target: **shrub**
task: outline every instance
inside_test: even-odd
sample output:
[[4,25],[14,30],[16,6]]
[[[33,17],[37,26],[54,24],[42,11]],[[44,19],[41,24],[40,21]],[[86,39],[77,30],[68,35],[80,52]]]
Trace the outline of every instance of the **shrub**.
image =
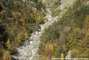
[[9,52],[8,51],[4,51],[3,54],[2,60],[11,60],[11,57]]

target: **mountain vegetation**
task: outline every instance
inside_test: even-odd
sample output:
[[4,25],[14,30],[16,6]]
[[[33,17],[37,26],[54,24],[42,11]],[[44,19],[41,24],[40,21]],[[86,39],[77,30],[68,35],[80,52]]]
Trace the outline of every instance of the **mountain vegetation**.
[[28,1],[24,0],[25,1],[21,0],[0,0],[0,60],[11,60],[11,56],[9,55],[16,54],[17,52],[17,50],[15,48],[22,45],[25,40],[27,40],[27,39],[30,35],[31,33],[37,30],[38,27],[39,29],[39,24],[40,24],[44,23],[44,19],[43,18],[45,14],[44,13],[45,9],[45,5],[43,4],[41,0],[32,0]]
[[41,39],[41,41],[39,47],[39,51],[37,52],[41,55],[42,59],[49,60],[51,60],[51,58],[61,58],[61,55],[64,55],[65,58],[69,50],[70,51],[71,49],[71,57],[74,58],[89,58],[89,4],[87,4],[87,1],[89,0],[76,0],[76,2],[74,2],[73,6],[69,7],[65,14],[64,14],[60,20],[59,18],[57,22],[56,22],[47,29],[44,30],[46,31],[42,34]]
[[[41,39],[40,41],[38,53],[40,56],[39,60],[51,60],[53,58],[65,58],[68,54],[69,51],[71,51],[71,58],[89,58],[89,1],[87,0],[76,0],[73,4],[73,5],[69,7],[63,8],[65,9],[67,8],[67,10],[65,14],[61,17],[59,17],[57,21],[52,24],[51,26],[47,27],[43,33],[42,34],[40,38]],[[46,0],[49,2],[42,2],[42,0],[0,0],[0,60],[13,60],[11,55],[14,55],[19,52],[16,49],[16,47],[22,46],[27,39],[28,41],[28,37],[32,35],[30,34],[34,32],[39,28],[40,28],[39,25],[44,23],[45,22],[44,19],[45,19],[44,17],[46,12],[46,8],[48,8],[49,7],[52,13],[52,17],[58,16],[61,11],[59,8],[56,8],[61,5],[60,1],[62,0],[52,0],[53,1],[50,5],[50,2],[51,0]],[[49,5],[51,6],[48,6]]]

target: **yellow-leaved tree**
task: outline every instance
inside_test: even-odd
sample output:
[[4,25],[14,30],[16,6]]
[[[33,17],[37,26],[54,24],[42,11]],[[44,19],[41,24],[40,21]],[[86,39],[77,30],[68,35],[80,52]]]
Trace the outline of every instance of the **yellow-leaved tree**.
[[3,56],[1,60],[11,60],[11,57],[9,52],[8,51],[4,51],[3,54]]
[[89,14],[86,18],[86,23],[89,24]]
[[8,48],[9,49],[13,48],[12,47],[10,40],[8,39],[6,43],[6,44]]
[[64,60],[64,55],[65,54],[61,53],[61,60]]

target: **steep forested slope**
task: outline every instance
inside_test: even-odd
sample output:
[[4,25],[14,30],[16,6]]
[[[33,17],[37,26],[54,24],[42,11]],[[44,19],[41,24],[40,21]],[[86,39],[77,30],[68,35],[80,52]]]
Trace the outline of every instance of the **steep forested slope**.
[[62,53],[62,56],[64,53],[64,57],[66,56],[69,50],[71,50],[71,56],[74,58],[89,58],[89,4],[86,2],[89,0],[76,0],[76,1],[73,6],[69,7],[67,11],[64,16],[59,20],[61,21],[58,21],[51,26],[47,29],[45,31],[42,35],[41,38],[41,42],[40,44],[38,53],[43,57],[44,57],[44,59],[48,58],[52,58],[56,57],[60,58]]
[[13,54],[17,53],[16,52],[15,46],[16,47],[22,44],[28,37],[29,35],[30,37],[30,34],[36,30],[38,30],[36,29],[40,26],[37,26],[45,21],[43,21],[44,11],[45,7],[41,0],[32,0],[28,1],[18,0],[0,0],[0,60],[2,59],[3,60],[9,60],[12,58],[8,55]]

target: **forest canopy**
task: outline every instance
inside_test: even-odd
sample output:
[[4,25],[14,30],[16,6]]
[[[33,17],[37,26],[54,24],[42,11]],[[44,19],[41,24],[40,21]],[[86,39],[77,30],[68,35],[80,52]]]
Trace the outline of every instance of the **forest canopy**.
[[71,52],[71,58],[89,58],[89,5],[87,4],[87,0],[76,0],[76,2],[72,5],[74,6],[69,7],[65,14],[60,18],[62,19],[58,19],[58,21],[53,24],[54,25],[49,26],[49,28],[45,30],[46,31],[42,34],[41,39],[41,41],[39,46],[39,50],[38,52],[41,56],[42,57],[46,57],[41,59],[47,59],[51,60],[51,58],[61,58],[61,55],[64,55],[65,58],[66,56],[70,50]]
[[44,15],[44,11],[45,7],[41,0],[31,0],[29,1],[25,0],[27,1],[19,0],[0,0],[0,57],[3,57],[1,58],[0,59],[0,60],[5,58],[6,57],[5,53],[8,54],[8,58],[5,60],[11,60],[9,59],[8,59],[10,54],[15,54],[17,52],[15,48],[16,47],[17,47],[23,44],[26,39],[27,41],[27,39],[30,35],[32,32],[36,31],[39,26],[39,24],[43,23],[44,21],[43,16],[44,18],[45,13]]

